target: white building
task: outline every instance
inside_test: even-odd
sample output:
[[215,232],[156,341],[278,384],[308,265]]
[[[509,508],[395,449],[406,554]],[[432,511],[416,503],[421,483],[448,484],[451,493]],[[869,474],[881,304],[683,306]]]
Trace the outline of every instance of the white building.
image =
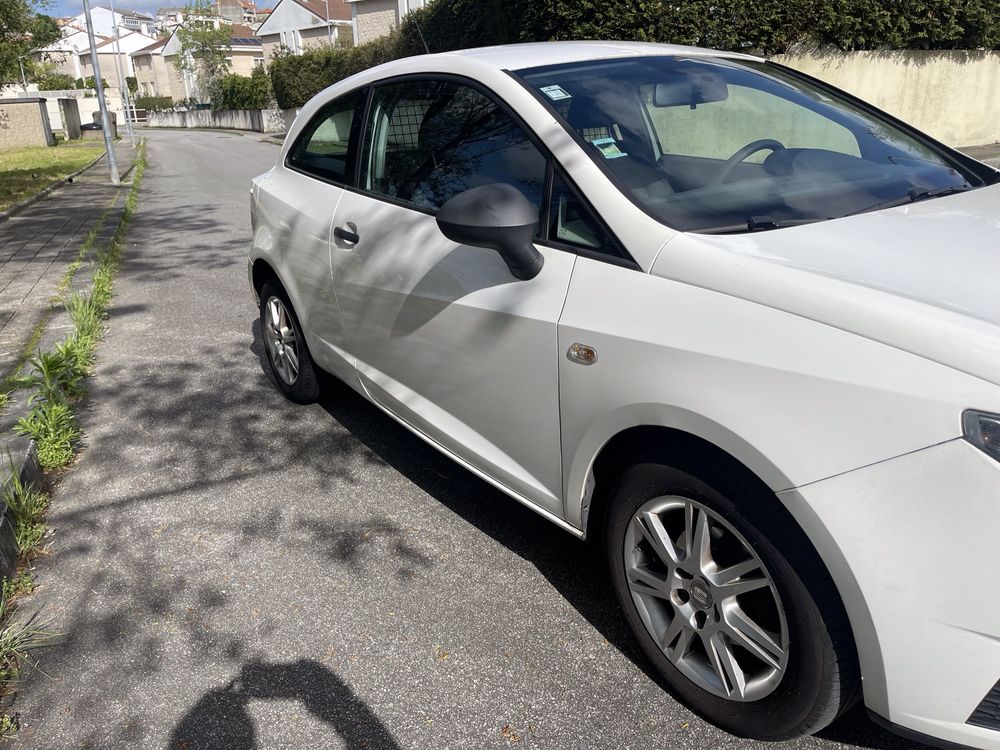
[[[149,15],[126,9],[116,9],[113,14],[106,6],[94,6],[91,13],[95,34],[110,37],[114,35],[114,29],[116,25],[120,28],[119,34],[128,31],[135,31],[145,34],[150,37],[156,37],[156,19]],[[86,17],[82,13],[70,20],[69,25],[82,29],[86,29]]]

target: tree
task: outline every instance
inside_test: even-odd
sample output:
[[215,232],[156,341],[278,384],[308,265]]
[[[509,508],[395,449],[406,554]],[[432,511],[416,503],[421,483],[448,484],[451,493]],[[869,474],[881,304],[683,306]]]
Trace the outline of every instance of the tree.
[[219,20],[215,13],[213,4],[208,0],[193,0],[184,10],[184,24],[178,27],[176,32],[180,47],[180,53],[174,57],[174,64],[182,74],[187,73],[194,76],[197,89],[203,93],[211,91],[229,68],[229,54],[231,47],[231,29],[229,25]]
[[21,64],[27,73],[33,69],[34,64],[28,55],[33,51],[50,44],[60,38],[60,30],[52,18],[37,11],[38,0],[0,0],[0,87],[21,81]]

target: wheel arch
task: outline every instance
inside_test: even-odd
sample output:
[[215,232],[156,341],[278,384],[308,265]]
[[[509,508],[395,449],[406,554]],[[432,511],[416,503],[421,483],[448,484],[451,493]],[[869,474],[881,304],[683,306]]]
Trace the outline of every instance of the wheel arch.
[[264,284],[269,280],[275,280],[284,286],[277,272],[269,262],[263,258],[258,258],[252,261],[251,270],[251,281],[255,294],[259,297]]
[[[776,510],[788,515],[825,575],[832,581],[833,589],[846,616],[855,641],[854,652],[863,675],[866,702],[880,708],[885,700],[884,665],[873,620],[853,572],[825,527],[814,524],[815,515],[798,507],[789,507],[789,496],[796,496],[782,473],[756,451],[748,454],[758,459],[757,466],[751,465],[741,457],[702,434],[666,424],[638,423],[617,430],[604,441],[589,463],[586,479],[581,487],[579,516],[585,539],[601,541],[613,493],[624,471],[643,457],[649,458],[653,454],[687,456],[700,453],[709,458],[725,462],[754,482],[767,489],[774,500]],[[757,468],[762,465],[766,468],[762,473]],[[763,472],[772,481],[764,481]],[[865,644],[865,648],[858,648],[858,642]]]

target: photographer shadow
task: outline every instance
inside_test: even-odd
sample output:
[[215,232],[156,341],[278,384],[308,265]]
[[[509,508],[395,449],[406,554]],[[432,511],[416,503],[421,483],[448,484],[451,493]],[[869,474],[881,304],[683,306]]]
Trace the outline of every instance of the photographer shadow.
[[304,659],[292,663],[276,664],[254,660],[243,665],[238,676],[225,686],[209,691],[188,711],[175,728],[168,747],[172,750],[251,750],[258,747],[255,723],[249,711],[250,702],[258,700],[298,700],[314,716],[332,727],[348,748],[365,748],[369,750],[399,750],[399,746],[372,710],[333,672],[318,662]]

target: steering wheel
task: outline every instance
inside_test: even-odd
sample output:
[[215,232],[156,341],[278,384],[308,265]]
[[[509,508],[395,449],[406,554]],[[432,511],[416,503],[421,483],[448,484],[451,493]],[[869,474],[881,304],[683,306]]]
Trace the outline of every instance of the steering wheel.
[[725,181],[736,166],[744,161],[750,156],[755,153],[762,150],[769,150],[773,151],[782,150],[786,148],[781,142],[773,139],[761,139],[752,142],[738,149],[724,164],[717,175],[708,185],[718,185]]

